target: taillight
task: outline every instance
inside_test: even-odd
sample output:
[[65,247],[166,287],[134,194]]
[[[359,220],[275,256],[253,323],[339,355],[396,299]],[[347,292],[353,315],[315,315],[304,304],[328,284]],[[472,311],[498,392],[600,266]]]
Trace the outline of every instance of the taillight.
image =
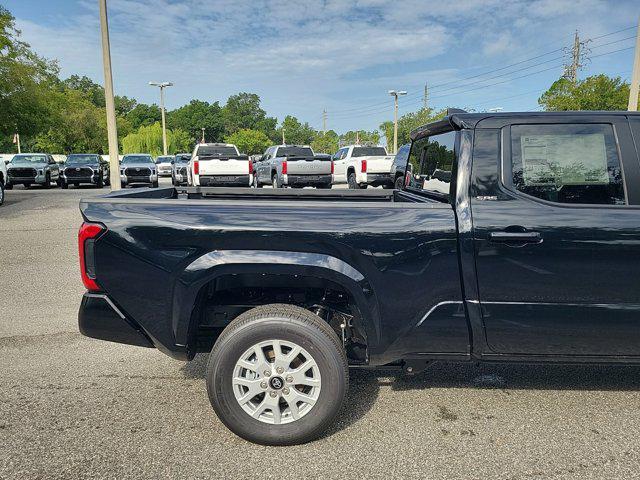
[[287,162],[286,160],[282,162],[282,174],[285,175],[287,174]]
[[334,172],[334,163],[335,162],[331,161],[331,173],[333,176]]
[[249,174],[253,174],[253,164],[250,159],[248,165],[249,170]]
[[193,163],[193,171],[194,175],[199,175],[199,162],[198,160],[194,160]]
[[367,160],[361,160],[361,171],[362,173],[366,173],[367,171]]
[[84,286],[90,291],[99,291],[100,287],[96,282],[96,274],[94,248],[96,239],[106,230],[101,224],[88,223],[84,222],[80,228],[78,235],[79,256],[80,264],[81,276]]
[[409,185],[410,183],[410,175],[411,175],[409,171],[407,171],[405,177],[404,185],[405,187]]

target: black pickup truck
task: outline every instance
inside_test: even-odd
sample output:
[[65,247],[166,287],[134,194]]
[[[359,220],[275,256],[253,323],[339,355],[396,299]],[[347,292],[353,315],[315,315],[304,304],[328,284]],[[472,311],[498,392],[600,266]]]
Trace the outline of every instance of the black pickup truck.
[[624,112],[470,114],[452,111],[445,119],[413,131],[404,189],[355,191],[263,190],[190,188],[180,192],[172,188],[114,193],[81,201],[84,222],[79,234],[81,273],[87,289],[78,314],[81,333],[95,338],[155,348],[177,359],[190,360],[198,352],[210,352],[206,379],[210,401],[221,420],[235,433],[257,443],[286,445],[315,439],[337,415],[348,386],[348,367],[373,367],[392,363],[414,374],[433,361],[640,363],[640,115]]

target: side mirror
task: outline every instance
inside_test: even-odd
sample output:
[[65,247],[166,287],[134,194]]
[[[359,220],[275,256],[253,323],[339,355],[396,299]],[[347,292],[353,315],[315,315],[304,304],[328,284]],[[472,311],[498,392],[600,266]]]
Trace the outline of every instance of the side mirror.
[[10,160],[6,160],[4,161],[5,165],[8,165],[10,162]]

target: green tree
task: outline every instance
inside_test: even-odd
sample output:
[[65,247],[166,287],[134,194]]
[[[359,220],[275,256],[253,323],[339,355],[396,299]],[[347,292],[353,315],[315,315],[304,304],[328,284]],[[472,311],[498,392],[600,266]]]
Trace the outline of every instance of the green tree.
[[618,77],[612,78],[601,74],[585,78],[585,79],[574,83],[565,78],[561,78],[553,83],[551,87],[539,98],[538,102],[546,111],[591,110],[626,110],[629,96],[629,84]]
[[[73,75],[62,82],[66,88],[79,91],[84,93],[89,101],[98,107],[105,108],[105,94],[103,86],[96,83],[88,77],[84,76]],[[135,107],[137,103],[135,99],[131,99],[125,96],[115,96],[114,100],[116,113],[119,116],[125,115]]]
[[280,139],[282,138],[282,131],[284,128],[285,139],[288,144],[292,144],[307,145],[311,144],[317,133],[308,123],[302,124],[296,117],[290,116],[286,116],[281,125],[278,129],[277,132]]
[[266,116],[266,112],[260,107],[260,98],[257,94],[242,92],[238,94],[230,96],[222,110],[222,115],[225,134],[230,135],[242,129],[249,129],[262,131],[273,140],[275,136],[275,127],[277,123],[275,119]]
[[11,139],[14,132],[19,132],[27,144],[28,137],[49,128],[51,107],[49,93],[57,83],[58,68],[55,62],[51,62],[44,59],[32,52],[28,44],[20,39],[21,32],[16,29],[14,18],[7,9],[0,5],[0,147],[7,149],[11,148]]
[[142,126],[149,126],[161,121],[161,112],[159,107],[155,104],[150,105],[141,103],[136,105],[133,109],[126,114],[126,117],[130,124],[132,129],[135,130]]
[[46,132],[36,135],[34,147],[39,150],[54,153],[103,153],[107,151],[106,113],[104,108],[99,108],[89,101],[81,91],[71,89],[56,93],[51,92],[52,103],[55,107],[51,113],[52,126]]
[[257,130],[243,129],[225,137],[225,142],[235,144],[241,152],[249,155],[263,153],[272,143],[269,137],[263,132]]
[[358,141],[360,144],[373,145],[378,145],[380,142],[380,135],[378,131],[372,131],[370,132],[362,130],[357,131],[349,131],[345,133],[340,136],[340,144],[345,145],[356,144]]
[[323,153],[334,154],[338,150],[339,146],[339,137],[337,133],[333,130],[329,130],[325,133],[319,132],[317,134],[311,143],[311,146],[316,153]]
[[193,100],[188,104],[167,113],[167,123],[169,127],[173,129],[178,128],[187,131],[193,141],[200,140],[202,133],[202,128],[205,128],[205,140],[209,142],[218,142],[222,140],[224,135],[224,126],[221,113],[221,108],[217,101],[210,105],[208,102],[197,100]]
[[[155,157],[160,156],[163,152],[162,127],[160,123],[155,123],[151,125],[139,127],[137,131],[131,133],[122,139],[123,153],[148,153]],[[188,132],[178,129],[173,130],[167,130],[167,150],[169,154],[174,154],[191,150],[193,144]]]

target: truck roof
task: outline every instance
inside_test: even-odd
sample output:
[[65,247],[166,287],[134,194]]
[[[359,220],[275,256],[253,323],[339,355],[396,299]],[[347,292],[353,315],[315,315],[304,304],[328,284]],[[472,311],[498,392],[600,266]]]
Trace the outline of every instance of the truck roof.
[[196,146],[220,146],[235,147],[237,146],[235,144],[223,143],[216,142],[218,143],[200,143]]
[[569,116],[574,117],[587,117],[597,115],[601,116],[605,115],[610,116],[640,116],[640,112],[618,111],[564,111],[542,112],[525,112],[469,113],[462,110],[454,109],[450,109],[445,117],[440,120],[424,125],[413,130],[410,135],[412,140],[439,133],[443,130],[448,130],[452,127],[459,129],[474,129],[482,120],[489,119],[519,119],[565,117]]

